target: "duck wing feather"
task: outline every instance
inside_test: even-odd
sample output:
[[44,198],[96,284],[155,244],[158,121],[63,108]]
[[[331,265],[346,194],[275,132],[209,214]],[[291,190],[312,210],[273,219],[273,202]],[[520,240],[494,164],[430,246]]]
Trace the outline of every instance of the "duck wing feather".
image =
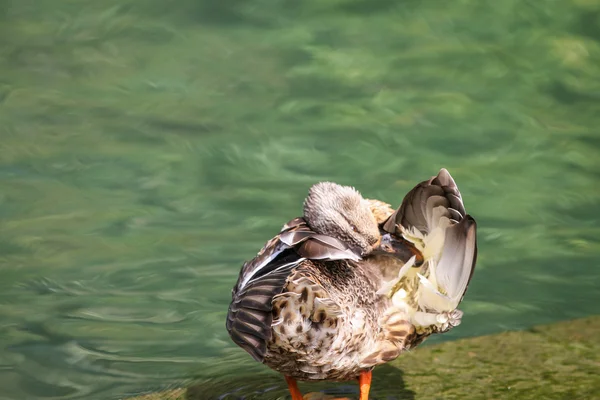
[[449,306],[456,307],[463,297],[473,274],[477,257],[476,224],[475,219],[466,213],[460,192],[454,180],[446,169],[441,169],[437,176],[420,183],[406,195],[401,205],[383,226],[384,230],[398,236],[419,236],[423,244],[423,251],[435,261],[435,277],[439,286],[450,298]]
[[256,360],[262,362],[265,356],[267,344],[272,334],[273,307],[272,303],[273,297],[281,293],[291,273],[305,260],[338,260],[343,259],[358,260],[358,256],[341,241],[312,231],[303,218],[295,218],[283,226],[281,232],[264,246],[254,259],[244,264],[232,293],[232,299],[227,316],[226,327],[233,341],[245,350]]

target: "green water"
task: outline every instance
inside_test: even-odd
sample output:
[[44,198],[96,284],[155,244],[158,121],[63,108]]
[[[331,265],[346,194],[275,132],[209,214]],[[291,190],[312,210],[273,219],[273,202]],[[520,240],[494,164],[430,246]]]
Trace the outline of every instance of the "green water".
[[[464,304],[464,324],[436,341],[479,335],[600,313],[600,1],[457,0],[453,2],[372,0],[184,0],[177,1],[0,0],[0,399],[113,399],[198,379],[213,391],[251,393],[259,386],[283,393],[281,380],[232,344],[223,326],[227,305],[241,262],[252,257],[283,223],[298,215],[309,185],[325,179],[356,186],[366,195],[397,204],[413,185],[447,167],[461,188],[467,209],[479,222],[480,260]],[[395,383],[375,388],[373,396],[394,392]]]

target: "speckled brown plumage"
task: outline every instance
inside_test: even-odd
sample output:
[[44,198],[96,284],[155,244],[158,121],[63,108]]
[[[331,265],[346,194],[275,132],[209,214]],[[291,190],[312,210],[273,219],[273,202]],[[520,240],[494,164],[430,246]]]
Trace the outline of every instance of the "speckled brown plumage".
[[314,261],[304,261],[294,271],[287,280],[282,293],[273,298],[273,329],[274,333],[268,344],[264,363],[285,374],[302,380],[348,380],[357,378],[360,371],[391,360],[397,357],[405,347],[405,339],[413,333],[412,325],[393,312],[388,298],[376,294],[382,276],[376,257],[359,262],[340,260],[324,262]]

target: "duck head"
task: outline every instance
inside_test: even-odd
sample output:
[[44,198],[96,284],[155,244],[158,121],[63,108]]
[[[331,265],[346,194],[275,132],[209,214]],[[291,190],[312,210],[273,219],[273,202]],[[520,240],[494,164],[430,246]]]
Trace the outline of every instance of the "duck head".
[[368,203],[355,188],[336,184],[331,182],[321,182],[312,186],[304,203],[304,218],[310,227],[317,233],[333,237],[345,243],[360,257],[366,256],[379,246],[381,237],[377,223]]

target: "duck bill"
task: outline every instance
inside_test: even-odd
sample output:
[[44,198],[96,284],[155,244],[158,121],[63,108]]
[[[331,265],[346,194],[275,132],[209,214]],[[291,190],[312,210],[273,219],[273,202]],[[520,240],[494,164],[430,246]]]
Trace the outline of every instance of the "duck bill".
[[415,257],[415,268],[423,264],[423,256],[419,250],[411,243],[401,238],[399,238],[394,235],[388,233],[383,235],[378,245],[376,245],[370,255],[381,255],[394,257],[406,263],[410,258]]

